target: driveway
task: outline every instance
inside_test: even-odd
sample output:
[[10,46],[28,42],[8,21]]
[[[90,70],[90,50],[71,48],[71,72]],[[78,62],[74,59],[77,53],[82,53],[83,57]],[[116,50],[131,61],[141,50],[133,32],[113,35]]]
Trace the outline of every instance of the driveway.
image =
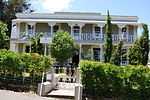
[[15,92],[4,90],[0,90],[0,100],[67,100],[65,99],[58,99],[54,98],[42,97],[39,96],[34,94],[23,93]]

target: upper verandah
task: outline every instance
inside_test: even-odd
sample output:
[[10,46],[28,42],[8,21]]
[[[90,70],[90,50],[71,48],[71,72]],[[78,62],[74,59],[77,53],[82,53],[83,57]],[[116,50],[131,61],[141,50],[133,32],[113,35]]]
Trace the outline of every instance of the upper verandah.
[[[40,21],[41,19],[52,20],[73,20],[88,21],[106,21],[106,19],[107,15],[102,15],[99,13],[94,13],[78,12],[57,12],[53,13],[17,13],[17,15],[16,13],[17,19],[12,20],[15,22],[20,21],[33,20],[37,20],[35,21],[39,20]],[[139,18],[138,16],[125,16],[115,15],[111,15],[112,21],[119,22],[137,22]]]

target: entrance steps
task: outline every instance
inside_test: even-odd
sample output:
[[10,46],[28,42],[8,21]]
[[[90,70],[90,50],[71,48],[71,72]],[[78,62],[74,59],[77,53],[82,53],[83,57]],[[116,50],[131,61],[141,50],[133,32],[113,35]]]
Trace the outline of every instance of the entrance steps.
[[45,96],[49,97],[62,98],[64,98],[64,100],[74,100],[75,96],[75,84],[77,83],[67,83],[59,82],[58,85],[57,89],[53,90]]

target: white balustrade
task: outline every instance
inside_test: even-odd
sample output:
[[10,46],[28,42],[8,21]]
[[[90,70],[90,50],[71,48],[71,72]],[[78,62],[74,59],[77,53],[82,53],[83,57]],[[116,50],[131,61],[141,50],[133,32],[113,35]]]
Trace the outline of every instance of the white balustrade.
[[[82,33],[81,36],[81,37],[80,39],[80,35],[76,33],[73,33],[73,36],[74,40],[85,41],[100,41],[104,42],[106,39],[106,34],[101,34],[103,35],[99,34],[86,33]],[[117,42],[121,39],[125,40],[123,41],[126,42],[134,42],[135,38],[136,40],[136,35],[128,35],[116,34],[112,34],[112,40],[113,42]],[[50,32],[36,32],[32,34],[28,34],[28,39],[30,39],[30,37],[35,36],[35,37],[39,35],[40,33],[44,33],[44,37],[51,37],[52,36]],[[19,38],[21,39],[21,37],[27,32],[22,32],[19,34]]]

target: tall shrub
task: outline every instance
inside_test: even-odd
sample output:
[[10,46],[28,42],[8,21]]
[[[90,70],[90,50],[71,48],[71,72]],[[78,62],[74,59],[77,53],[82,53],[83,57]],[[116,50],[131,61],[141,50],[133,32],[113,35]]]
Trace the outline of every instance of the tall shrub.
[[149,36],[148,25],[144,24],[142,24],[143,30],[142,36],[141,36],[139,40],[140,52],[139,50],[141,57],[140,55],[139,64],[143,65],[147,65],[148,60],[149,46]]
[[128,56],[129,64],[134,65],[139,65],[140,53],[139,39],[138,38],[134,41],[134,45],[133,46],[129,48]]
[[121,61],[121,57],[124,56],[122,54],[123,40],[120,40],[119,42],[116,50],[112,56],[110,63],[117,65],[120,65]]
[[109,11],[107,11],[107,18],[106,31],[106,40],[104,46],[104,61],[105,63],[110,62],[111,57],[112,53],[112,34],[111,36],[112,32],[112,29],[111,18],[109,14]]

